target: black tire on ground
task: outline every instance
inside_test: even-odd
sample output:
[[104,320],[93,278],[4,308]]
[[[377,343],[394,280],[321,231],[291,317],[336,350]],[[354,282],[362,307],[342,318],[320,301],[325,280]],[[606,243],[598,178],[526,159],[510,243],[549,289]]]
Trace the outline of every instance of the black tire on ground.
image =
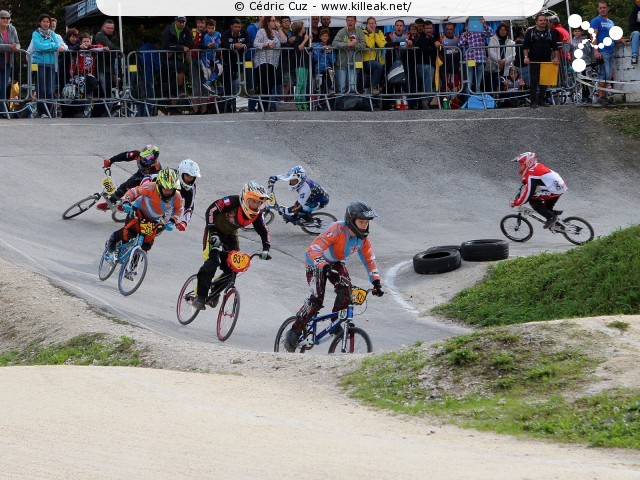
[[500,239],[481,239],[477,240],[471,240],[462,243],[460,253],[463,260],[468,261],[494,261],[508,258],[509,254],[509,245],[507,241]]
[[448,250],[455,250],[460,251],[461,246],[462,245],[459,244],[455,245],[447,245],[431,247],[426,250],[426,252],[430,252],[429,253],[437,251]]
[[416,254],[413,258],[413,265],[416,273],[423,274],[436,274],[443,273],[455,270],[461,266],[461,256],[459,251],[454,249],[443,249],[441,250],[429,251],[429,250]]

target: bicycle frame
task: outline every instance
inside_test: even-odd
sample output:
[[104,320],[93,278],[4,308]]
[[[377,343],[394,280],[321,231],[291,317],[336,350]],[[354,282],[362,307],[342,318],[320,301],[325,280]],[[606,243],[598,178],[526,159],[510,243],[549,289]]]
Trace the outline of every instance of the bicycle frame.
[[[518,213],[524,217],[528,217],[534,219],[539,222],[544,224],[546,221],[546,219],[541,217],[537,212],[530,207],[525,205],[521,205]],[[562,220],[558,219],[555,224],[550,231],[562,231],[566,227]]]
[[[334,312],[320,316],[314,316],[310,321],[312,324],[312,333],[311,337],[307,336],[298,346],[305,346],[310,347],[314,345],[319,345],[324,337],[330,334],[335,328],[343,323],[349,324],[353,319],[353,314],[354,306],[350,304],[348,307],[337,312]],[[317,331],[318,323],[328,319],[333,319],[330,325],[318,333]]]
[[[127,260],[136,247],[141,247],[144,242],[145,235],[141,232],[136,235],[136,237],[117,247],[118,257],[117,264],[124,264]],[[153,226],[154,234],[156,235],[159,233],[158,229],[161,224],[156,224],[152,222],[139,222],[142,223],[151,223]]]

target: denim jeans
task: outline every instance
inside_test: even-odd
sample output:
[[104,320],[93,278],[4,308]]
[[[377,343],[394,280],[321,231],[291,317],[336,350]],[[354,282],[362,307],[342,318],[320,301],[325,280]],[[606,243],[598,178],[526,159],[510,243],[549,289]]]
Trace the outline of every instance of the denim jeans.
[[[336,70],[336,79],[339,93],[346,93],[349,89],[352,93],[356,93],[356,72],[353,68],[349,67],[341,67]],[[348,76],[348,85],[347,82],[347,74]]]
[[602,58],[604,61],[604,63],[600,64],[598,70],[598,76],[600,81],[604,82],[612,79],[613,70],[614,68],[614,55],[611,53],[601,52]]
[[639,53],[640,41],[640,31],[635,31],[631,33],[631,40],[632,56],[636,56],[637,57]]
[[7,104],[4,100],[8,98],[7,95],[8,88],[11,86],[11,64],[4,64],[4,59],[2,57],[0,67],[0,113],[3,113],[7,111]]
[[44,102],[40,100],[49,99],[53,97],[56,73],[54,65],[50,64],[38,64],[38,69],[36,73],[36,91],[38,100],[37,105],[38,112],[40,115],[45,114],[52,114],[48,112]]
[[485,64],[476,62],[475,66],[469,67],[468,65],[465,69],[467,76],[467,82],[464,89],[464,93],[469,94],[477,94],[481,93],[481,85],[483,80],[484,74],[484,70]]
[[[430,64],[422,64],[422,82],[423,92],[433,92],[433,82],[435,71],[435,67]],[[429,101],[434,97],[428,96],[426,101]]]
[[382,74],[383,68],[382,64],[374,60],[363,62],[363,71],[364,75],[369,74],[370,80],[370,86],[373,88],[379,88]]

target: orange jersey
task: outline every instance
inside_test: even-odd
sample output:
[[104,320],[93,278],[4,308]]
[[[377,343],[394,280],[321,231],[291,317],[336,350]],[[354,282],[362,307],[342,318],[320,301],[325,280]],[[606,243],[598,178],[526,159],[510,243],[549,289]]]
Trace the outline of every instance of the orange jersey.
[[164,218],[166,222],[168,216],[175,223],[179,222],[184,212],[183,205],[183,200],[178,190],[174,193],[173,197],[166,202],[162,201],[161,197],[157,191],[155,182],[146,182],[141,185],[127,191],[121,201],[131,203],[135,208],[140,210],[146,219],[157,221]]
[[352,254],[357,252],[369,275],[369,281],[380,280],[380,276],[376,265],[375,256],[371,243],[368,237],[363,240],[355,236],[351,237],[349,233],[349,229],[344,221],[332,223],[309,247],[306,254],[306,264],[323,268],[327,263],[344,262]]

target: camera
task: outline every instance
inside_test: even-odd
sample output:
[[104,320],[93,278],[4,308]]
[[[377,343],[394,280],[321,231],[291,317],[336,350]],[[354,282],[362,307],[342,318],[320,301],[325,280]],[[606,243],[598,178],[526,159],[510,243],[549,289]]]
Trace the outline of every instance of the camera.
[[399,45],[402,47],[406,46],[406,42],[405,41],[401,41]]

